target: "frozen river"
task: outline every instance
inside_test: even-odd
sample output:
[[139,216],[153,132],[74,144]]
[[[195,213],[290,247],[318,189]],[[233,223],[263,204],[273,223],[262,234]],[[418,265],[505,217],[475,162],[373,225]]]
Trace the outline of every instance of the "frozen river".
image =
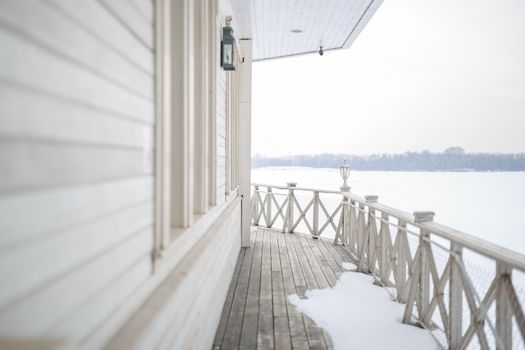
[[[525,172],[395,172],[373,171],[352,171],[348,182],[353,192],[360,195],[378,195],[381,203],[410,212],[414,211],[429,210],[436,212],[434,220],[440,223],[501,245],[525,254],[525,226],[523,222],[525,215]],[[284,186],[288,182],[297,182],[300,187],[313,187],[322,189],[337,190],[342,183],[338,169],[326,169],[291,167],[261,168],[252,170],[252,182],[257,182]]]

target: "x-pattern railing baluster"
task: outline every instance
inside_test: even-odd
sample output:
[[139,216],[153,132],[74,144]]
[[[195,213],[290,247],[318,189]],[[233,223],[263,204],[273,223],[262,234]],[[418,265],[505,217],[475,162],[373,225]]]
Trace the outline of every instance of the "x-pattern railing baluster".
[[313,198],[307,205],[304,210],[301,207],[299,203],[295,197],[294,198],[294,202],[297,207],[299,211],[299,216],[295,223],[293,224],[292,229],[293,231],[299,225],[302,220],[306,226],[311,234],[314,234],[313,230],[308,221],[306,217],[306,215],[309,209],[313,206],[314,200]]
[[286,206],[288,202],[288,198],[285,198],[282,204],[283,205],[279,205],[275,197],[273,197],[273,201],[277,209],[277,211],[275,215],[271,221],[270,226],[271,228],[279,217],[279,216],[284,220],[285,220],[285,216],[283,213],[283,211]]
[[264,218],[264,222],[267,223],[268,223],[268,219],[266,209],[265,211],[267,201],[269,200],[269,196],[268,192],[266,192],[264,197],[264,201],[259,195],[258,201],[259,199],[259,207],[261,208],[260,215],[258,218],[259,221],[262,218],[260,217]]
[[456,260],[460,268],[461,272],[460,276],[463,283],[463,289],[471,314],[471,323],[473,323],[481,348],[484,350],[489,348],[487,337],[484,328],[483,319],[480,318],[480,310],[483,306],[479,307],[476,305],[475,296],[475,290],[471,280],[469,277],[462,260]]
[[510,302],[512,311],[514,315],[519,330],[523,341],[525,344],[525,316],[515,289],[513,285],[511,280],[507,274],[503,278],[502,283]]
[[441,277],[439,276],[436,264],[434,258],[431,248],[428,253],[428,257],[430,264],[430,269],[432,280],[435,290],[427,310],[426,311],[422,318],[422,323],[427,326],[431,327],[432,316],[433,316],[436,306],[439,308],[440,314],[443,324],[448,324],[448,317],[446,309],[444,302],[444,290],[448,281],[449,275],[449,266],[450,262],[447,263]]
[[323,232],[328,225],[331,225],[335,232],[336,230],[337,232],[337,227],[335,223],[334,222],[335,217],[339,212],[342,206],[341,204],[338,205],[332,214],[330,214],[324,205],[321,200],[320,205],[320,207],[326,216],[327,218],[326,222],[323,224],[319,230],[319,235]]
[[463,349],[467,347],[476,331],[476,327],[478,323],[484,322],[487,316],[488,311],[495,299],[495,295],[497,283],[497,279],[494,279],[485,296],[480,306],[476,310],[471,318],[471,322],[465,332],[463,337],[460,342],[459,349]]

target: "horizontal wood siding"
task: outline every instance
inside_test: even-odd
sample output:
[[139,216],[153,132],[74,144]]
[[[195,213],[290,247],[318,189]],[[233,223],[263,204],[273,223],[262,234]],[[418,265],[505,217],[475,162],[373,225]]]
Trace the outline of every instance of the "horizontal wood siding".
[[240,199],[236,199],[222,214],[215,224],[204,235],[199,242],[198,246],[189,253],[184,258],[150,297],[139,311],[113,339],[107,346],[107,349],[117,350],[146,349],[210,349],[220,318],[222,308],[240,248]]
[[53,0],[4,0],[0,5],[0,185],[0,337],[42,337],[48,339],[62,339],[82,346],[118,310],[122,311],[138,289],[148,280],[152,272],[151,255],[153,244],[153,179],[154,81],[153,2],[149,0],[93,0],[77,1]]

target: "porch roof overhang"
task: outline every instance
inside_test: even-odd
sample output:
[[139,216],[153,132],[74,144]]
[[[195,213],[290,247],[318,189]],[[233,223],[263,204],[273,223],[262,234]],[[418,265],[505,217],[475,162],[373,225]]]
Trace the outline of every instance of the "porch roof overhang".
[[232,13],[234,21],[238,23],[236,37],[241,38],[251,38],[253,42],[252,55],[253,61],[258,61],[311,53],[317,53],[322,45],[324,51],[349,48],[381,4],[383,0],[236,0],[232,0]]

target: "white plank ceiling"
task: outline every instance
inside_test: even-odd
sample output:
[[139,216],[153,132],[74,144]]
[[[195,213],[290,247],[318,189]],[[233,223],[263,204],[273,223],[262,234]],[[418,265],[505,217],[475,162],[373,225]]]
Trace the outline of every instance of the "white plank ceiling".
[[318,52],[321,45],[325,50],[345,48],[349,47],[381,4],[382,0],[231,0],[233,21],[236,22],[238,30],[234,35],[238,38],[253,38],[253,60],[261,60]]

